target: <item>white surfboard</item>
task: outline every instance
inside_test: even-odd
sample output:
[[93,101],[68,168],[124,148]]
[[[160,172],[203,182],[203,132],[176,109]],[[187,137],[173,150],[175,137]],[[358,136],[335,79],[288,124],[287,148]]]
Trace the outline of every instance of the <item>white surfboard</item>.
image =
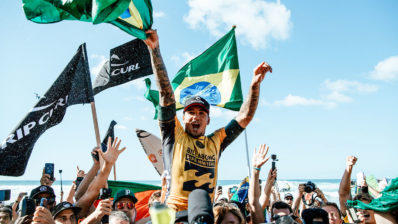
[[140,129],[136,129],[136,133],[139,140],[149,160],[160,175],[163,173],[164,167],[162,155],[161,139],[154,135],[146,131]]

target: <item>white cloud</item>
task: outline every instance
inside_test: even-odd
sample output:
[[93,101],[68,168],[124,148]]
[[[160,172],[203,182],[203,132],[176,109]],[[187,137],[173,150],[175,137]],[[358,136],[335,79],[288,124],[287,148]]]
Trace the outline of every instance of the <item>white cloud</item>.
[[126,116],[122,118],[127,121],[130,121],[135,120],[133,118],[129,116]]
[[211,117],[220,118],[224,118],[226,120],[230,120],[234,118],[237,114],[238,113],[237,111],[233,111],[229,110],[214,106],[211,106],[210,111],[210,115]]
[[184,21],[189,24],[190,28],[195,29],[203,25],[209,30],[212,35],[219,37],[232,27],[232,25],[237,25],[236,33],[244,38],[245,41],[249,42],[252,47],[256,49],[267,47],[270,39],[283,40],[288,39],[292,24],[290,20],[291,14],[289,9],[278,0],[275,2],[269,2],[261,0],[189,0],[188,3],[190,10],[188,14],[184,16]]
[[122,87],[127,88],[133,87],[134,88],[138,90],[145,90],[146,88],[145,82],[144,80],[149,77],[142,77],[140,78],[139,78],[135,80],[131,81],[121,85]]
[[97,60],[98,62],[98,64],[96,66],[92,67],[90,71],[93,76],[96,77],[103,66],[107,60],[107,58],[105,56],[101,55],[92,54],[90,57]]
[[263,99],[260,101],[260,105],[265,106],[283,106],[287,107],[300,106],[320,106],[324,107],[328,109],[335,108],[340,103],[348,103],[353,101],[353,98],[349,95],[364,93],[370,93],[378,91],[378,86],[374,85],[361,83],[356,81],[342,80],[331,81],[326,79],[321,85],[323,90],[327,94],[319,95],[318,99],[310,98],[289,94],[281,100],[277,100],[273,102],[270,102]]
[[123,125],[117,124],[116,126],[115,124],[115,129],[122,130],[128,130],[128,128],[127,127]]
[[143,102],[148,101],[142,96],[131,96],[123,98],[124,101],[129,101],[127,102],[134,101],[138,101]]
[[338,80],[334,81],[326,80],[323,84],[323,85],[329,93],[325,96],[323,97],[326,99],[332,101],[345,103],[353,101],[353,99],[349,96],[346,94],[365,93],[369,93],[374,92],[378,90],[378,88],[376,85],[368,84],[361,83],[356,81],[342,80]]
[[388,81],[392,81],[398,78],[398,56],[392,56],[378,63],[370,74],[370,78],[375,80]]
[[306,97],[297,96],[289,94],[289,95],[284,98],[284,99],[277,101],[274,102],[273,105],[281,106],[285,106],[289,107],[294,106],[323,106],[327,108],[332,108],[336,106],[336,104],[332,102],[326,102],[321,100],[305,98]]
[[161,18],[166,16],[166,14],[162,11],[154,11],[153,13],[153,17],[156,18]]
[[184,52],[180,55],[175,55],[171,57],[171,59],[175,64],[177,67],[181,67],[183,66],[190,61],[196,56],[187,52]]

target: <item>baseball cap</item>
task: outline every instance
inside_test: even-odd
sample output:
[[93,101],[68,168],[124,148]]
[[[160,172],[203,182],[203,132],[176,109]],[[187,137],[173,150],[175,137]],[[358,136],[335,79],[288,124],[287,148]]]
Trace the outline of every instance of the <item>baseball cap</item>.
[[42,185],[38,187],[33,189],[30,194],[29,198],[32,199],[33,199],[39,194],[43,193],[47,193],[51,195],[51,197],[52,197],[56,198],[55,197],[54,191],[50,186]]
[[209,110],[210,106],[208,102],[206,100],[199,96],[194,96],[192,97],[187,99],[184,104],[184,112],[190,108],[190,107],[194,106],[198,106],[202,108],[209,114]]
[[121,189],[123,190],[119,190],[115,195],[113,205],[122,198],[130,198],[135,204],[138,201],[134,194],[132,190],[128,189]]
[[293,199],[293,195],[290,193],[286,193],[284,196],[285,200],[287,197],[292,197]]
[[65,210],[70,209],[72,209],[75,215],[76,215],[80,212],[81,208],[77,207],[74,207],[71,203],[67,202],[62,202],[58,204],[57,204],[52,212],[53,219],[54,218],[60,213]]
[[188,199],[188,223],[196,223],[197,220],[201,220],[201,223],[214,223],[214,219],[212,203],[210,198],[208,194],[205,190],[201,189],[195,189],[189,194]]

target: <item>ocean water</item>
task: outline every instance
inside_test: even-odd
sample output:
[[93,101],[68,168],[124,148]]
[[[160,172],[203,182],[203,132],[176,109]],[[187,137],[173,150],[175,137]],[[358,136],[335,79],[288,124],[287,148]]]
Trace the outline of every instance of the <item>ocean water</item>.
[[[277,184],[280,191],[286,191],[281,193],[282,199],[285,193],[292,193],[295,198],[297,194],[298,185],[306,182],[311,181],[316,184],[317,187],[322,190],[324,194],[329,201],[338,203],[338,191],[340,179],[323,179],[303,180],[298,180],[294,179],[290,180],[277,180]],[[8,204],[16,200],[17,197],[20,192],[26,192],[30,194],[31,190],[40,185],[40,181],[31,181],[27,180],[23,181],[12,181],[0,180],[0,190],[7,189],[11,189],[11,199],[4,204]],[[218,185],[223,187],[223,192],[222,197],[227,197],[227,192],[229,187],[235,186],[239,186],[241,180],[218,180]],[[62,186],[64,193],[64,199],[66,198],[72,184],[72,180],[62,180]],[[58,180],[52,186],[54,190],[57,197],[57,203],[60,200],[61,184]],[[133,182],[155,185],[160,185],[160,181],[146,180],[136,180]],[[262,188],[265,185],[265,181],[262,182]]]

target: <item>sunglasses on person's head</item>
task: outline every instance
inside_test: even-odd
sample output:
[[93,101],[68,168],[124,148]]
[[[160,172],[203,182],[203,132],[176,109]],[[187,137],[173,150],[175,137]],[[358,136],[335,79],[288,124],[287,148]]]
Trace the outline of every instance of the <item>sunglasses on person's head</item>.
[[117,201],[116,206],[118,209],[122,209],[126,207],[126,205],[128,209],[133,209],[135,206],[136,205],[132,202],[118,202]]

